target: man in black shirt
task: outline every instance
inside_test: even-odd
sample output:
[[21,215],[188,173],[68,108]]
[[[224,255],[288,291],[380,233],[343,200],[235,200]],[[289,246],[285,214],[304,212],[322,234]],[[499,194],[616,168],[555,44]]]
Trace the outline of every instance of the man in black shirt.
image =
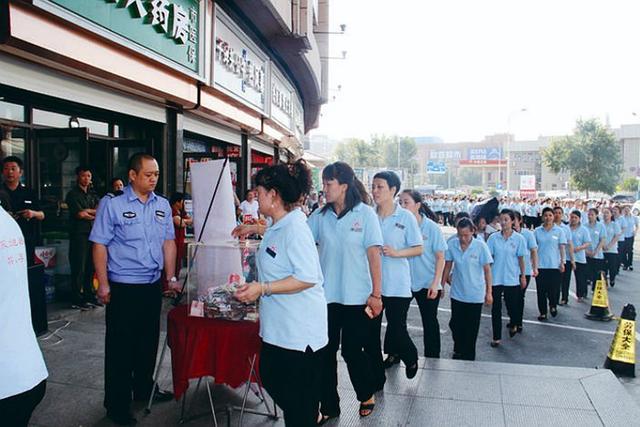
[[45,219],[45,214],[41,211],[38,198],[35,192],[20,183],[20,180],[23,174],[23,163],[21,159],[15,156],[9,156],[4,158],[2,162],[3,170],[3,182],[2,189],[6,192],[9,197],[13,216],[18,224],[24,236],[27,255],[28,266],[35,264],[35,248],[39,241],[39,222]]
[[95,218],[98,198],[91,188],[92,176],[91,170],[85,166],[79,166],[75,169],[77,185],[66,195],[66,201],[69,211],[69,221],[70,225],[69,234],[69,259],[71,268],[72,292],[72,307],[84,310],[96,305],[103,305],[95,299],[93,284],[93,265],[91,253],[91,243],[88,239]]

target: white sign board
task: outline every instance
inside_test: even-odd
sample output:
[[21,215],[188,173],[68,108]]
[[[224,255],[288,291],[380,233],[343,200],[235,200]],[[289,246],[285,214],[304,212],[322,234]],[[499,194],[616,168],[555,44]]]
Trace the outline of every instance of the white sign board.
[[520,190],[536,190],[536,179],[535,175],[521,175],[520,178]]
[[231,96],[238,99],[266,114],[266,99],[268,84],[268,57],[256,46],[248,38],[219,7],[215,7],[214,50],[212,60],[214,86]]

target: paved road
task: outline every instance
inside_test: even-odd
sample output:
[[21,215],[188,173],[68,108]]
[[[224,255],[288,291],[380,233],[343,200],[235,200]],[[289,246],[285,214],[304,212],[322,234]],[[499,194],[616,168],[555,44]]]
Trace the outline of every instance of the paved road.
[[[592,321],[585,318],[584,314],[589,311],[590,303],[578,303],[575,299],[575,284],[572,279],[571,290],[572,295],[568,306],[559,307],[559,315],[543,323],[537,320],[538,313],[536,304],[535,282],[534,278],[527,292],[524,314],[524,332],[513,338],[509,338],[507,331],[503,330],[502,346],[493,349],[489,345],[492,338],[490,308],[484,307],[477,345],[477,360],[484,361],[577,367],[602,367],[618,321],[604,322]],[[640,244],[636,243],[636,271],[622,271],[616,282],[616,286],[609,290],[610,306],[613,314],[619,316],[624,305],[631,302],[640,310],[640,257]],[[450,301],[448,295],[440,303],[439,316],[442,345],[441,357],[449,359],[452,353],[453,343],[448,324],[450,317]],[[423,353],[422,328],[417,304],[413,300],[408,317],[408,328],[421,356]],[[629,390],[640,404],[640,379],[622,380]],[[454,228],[443,227],[445,235],[454,234]],[[507,315],[503,304],[503,316]],[[636,337],[640,342],[640,333]],[[505,317],[504,325],[509,320]]]

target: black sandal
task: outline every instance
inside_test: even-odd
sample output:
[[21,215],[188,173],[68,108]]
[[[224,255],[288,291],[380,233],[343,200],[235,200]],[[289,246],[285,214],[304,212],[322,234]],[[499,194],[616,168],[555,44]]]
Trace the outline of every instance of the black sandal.
[[546,321],[547,319],[547,315],[545,314],[543,315],[539,315],[537,319],[539,320],[537,321]]
[[[361,402],[360,404],[359,411],[359,416],[363,418],[371,415],[373,412],[375,406],[375,402],[373,403],[366,404]],[[363,411],[370,411],[367,413],[363,413]]]
[[509,328],[509,334],[510,338],[512,338],[518,333],[518,329],[517,326],[513,326]]

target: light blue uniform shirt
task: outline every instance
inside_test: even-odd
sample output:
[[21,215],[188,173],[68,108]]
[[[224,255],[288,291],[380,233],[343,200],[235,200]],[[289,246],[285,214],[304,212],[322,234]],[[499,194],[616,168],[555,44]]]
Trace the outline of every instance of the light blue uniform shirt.
[[567,243],[565,231],[556,225],[555,225],[547,232],[542,225],[536,228],[534,232],[538,246],[538,269],[559,269],[561,261],[560,245],[566,245]]
[[520,276],[521,272],[519,264],[519,257],[524,257],[527,253],[525,237],[514,231],[509,238],[505,239],[502,233],[498,232],[491,235],[487,241],[487,245],[494,261],[492,265],[492,275],[493,285],[516,286],[520,285]]
[[[590,250],[593,251],[597,248],[601,240],[604,240],[606,245],[606,230],[604,224],[601,222],[597,222],[592,225],[589,223],[585,226],[588,231],[590,236],[591,244]],[[593,255],[593,259],[602,259],[604,258],[602,249]]]
[[364,203],[360,203],[339,219],[333,209],[329,207],[324,214],[319,208],[309,217],[308,223],[318,247],[320,261],[324,277],[324,290],[327,303],[339,303],[345,305],[364,305],[372,291],[372,281],[368,259],[367,250],[373,246],[382,246],[383,242],[379,221],[375,211]]
[[632,215],[627,216],[625,215],[624,217],[626,226],[624,236],[626,238],[631,238],[635,236],[635,234],[637,223],[637,217],[636,217]]
[[586,262],[586,250],[575,251],[576,248],[585,244],[591,242],[591,237],[588,229],[582,225],[580,225],[575,229],[570,229],[571,233],[571,237],[574,249],[574,259],[576,263],[585,264]]
[[[383,219],[379,217],[383,237],[384,245],[389,246],[396,250],[401,250],[416,246],[422,246],[422,236],[416,219],[414,214],[403,208],[396,206],[394,212],[390,215]],[[409,263],[409,259],[405,257],[401,258],[388,257],[383,255],[382,260],[382,295],[389,297],[412,297],[411,290],[411,277]]]
[[108,280],[115,282],[133,284],[142,284],[153,283],[159,279],[164,264],[163,245],[166,240],[175,240],[175,235],[172,217],[172,211],[168,201],[152,192],[145,204],[141,201],[130,186],[125,187],[122,194],[115,196],[107,195],[100,201],[89,240],[107,247],[108,256],[107,265]]
[[314,286],[293,294],[278,294],[262,297],[260,301],[260,335],[265,342],[282,348],[304,352],[308,345],[314,352],[328,344],[327,305],[322,285],[323,279],[319,258],[311,231],[307,225],[305,213],[294,209],[266,230],[257,254],[257,264],[260,282],[271,282],[291,277]]
[[[605,228],[606,232],[605,248],[608,246],[613,238],[622,231],[619,223],[615,221],[611,221],[609,224],[603,223]],[[605,249],[604,252],[605,253],[617,254],[618,252],[617,243],[614,242],[611,248],[607,250]]]
[[526,246],[526,252],[524,256],[525,266],[525,275],[531,276],[533,272],[533,268],[531,256],[531,250],[538,248],[536,240],[534,235],[532,231],[528,229],[521,228],[520,234],[525,238]]
[[461,302],[472,303],[483,303],[485,299],[486,288],[484,270],[484,266],[493,262],[489,249],[484,241],[477,239],[473,239],[465,251],[461,249],[459,238],[456,236],[448,241],[448,245],[445,255],[445,260],[453,262],[452,280],[451,289],[451,298]]
[[618,240],[618,242],[622,242],[625,240],[625,236],[627,228],[627,222],[624,216],[619,216],[615,221],[618,225],[620,229],[621,234]]
[[[422,215],[422,221],[420,225],[419,224],[423,242],[423,252],[421,256],[409,258],[411,277],[411,287],[412,291],[418,291],[430,287],[435,277],[436,260],[435,256],[437,252],[442,252],[446,251],[447,247],[444,237],[438,225],[433,221]],[[442,289],[440,281],[437,289]]]

